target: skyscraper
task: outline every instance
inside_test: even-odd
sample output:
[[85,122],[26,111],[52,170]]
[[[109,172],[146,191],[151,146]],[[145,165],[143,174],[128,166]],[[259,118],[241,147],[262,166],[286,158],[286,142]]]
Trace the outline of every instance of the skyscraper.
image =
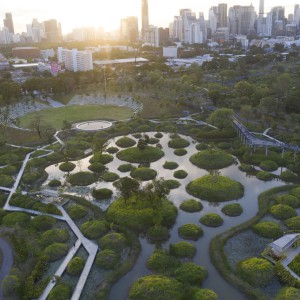
[[144,40],[146,33],[146,32],[149,28],[149,21],[148,4],[148,0],[142,0],[142,32],[142,37]]
[[264,0],[260,0],[259,5],[259,13],[257,21],[257,34],[260,35],[264,35],[265,31],[266,23],[266,19],[264,17]]
[[51,42],[55,42],[60,41],[61,38],[59,33],[59,29],[58,25],[57,20],[53,19],[49,19],[51,20],[44,21],[44,25],[46,37],[47,41]]
[[120,30],[120,35],[122,40],[127,41],[133,43],[137,41],[138,37],[138,18],[133,16],[130,16],[125,19],[121,19]]
[[5,19],[3,20],[4,26],[8,28],[9,32],[10,33],[14,34],[14,27],[13,23],[12,14],[10,13],[5,13]]
[[227,4],[225,3],[223,3],[218,5],[218,23],[217,27],[220,28],[227,27]]

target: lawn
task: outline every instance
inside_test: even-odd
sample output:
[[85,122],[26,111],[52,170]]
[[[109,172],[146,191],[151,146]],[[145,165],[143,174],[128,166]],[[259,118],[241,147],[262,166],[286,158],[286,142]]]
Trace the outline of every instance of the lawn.
[[62,128],[64,119],[65,120],[72,123],[83,121],[94,120],[106,119],[104,120],[120,120],[127,119],[131,116],[132,112],[131,108],[125,107],[110,106],[90,105],[86,105],[82,106],[68,106],[60,108],[53,108],[27,114],[19,119],[21,127],[30,128],[30,125],[35,118],[39,115],[43,124],[52,126],[57,129]]

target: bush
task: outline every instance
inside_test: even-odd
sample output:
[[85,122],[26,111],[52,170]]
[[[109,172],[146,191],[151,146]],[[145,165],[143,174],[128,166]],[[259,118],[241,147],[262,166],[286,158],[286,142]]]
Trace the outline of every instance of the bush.
[[42,245],[46,246],[51,244],[54,243],[62,243],[66,242],[69,238],[69,232],[65,229],[52,229],[47,231],[42,234],[40,240],[42,244]]
[[298,198],[292,195],[286,194],[284,195],[280,195],[275,198],[275,202],[278,204],[281,204],[290,206],[294,208],[299,208],[300,206],[300,198]]
[[230,216],[232,217],[239,216],[243,213],[243,209],[241,205],[237,203],[232,203],[234,204],[229,204],[224,206],[221,210],[225,215]]
[[169,179],[171,180],[165,180],[164,183],[165,185],[169,190],[178,188],[180,187],[180,183],[176,180],[175,180]]
[[221,169],[229,166],[235,162],[234,157],[222,151],[218,150],[205,150],[192,155],[190,158],[191,163],[201,168],[208,170],[217,169]]
[[199,212],[203,209],[203,205],[198,201],[193,199],[190,199],[186,200],[181,203],[179,208],[184,211],[191,213],[195,212]]
[[114,269],[118,263],[120,259],[120,255],[114,251],[109,249],[104,249],[106,250],[102,250],[97,254],[96,259],[96,265],[102,268],[107,270],[112,269]]
[[183,156],[187,154],[187,150],[185,149],[183,149],[179,148],[181,149],[176,149],[174,152],[175,155],[178,156]]
[[277,170],[278,168],[278,167],[277,163],[271,160],[265,160],[260,163],[260,168],[265,171],[271,172]]
[[150,242],[154,242],[163,241],[169,240],[168,239],[170,235],[167,227],[156,225],[151,227],[147,230],[147,237]]
[[156,175],[157,177],[157,172],[154,170],[149,168],[143,167],[139,167],[141,168],[136,168],[131,171],[130,176],[133,178],[138,179],[143,181],[147,181],[155,179]]
[[99,239],[99,245],[101,249],[108,249],[112,250],[116,252],[120,252],[121,250],[125,248],[127,242],[126,239],[125,235],[121,233],[108,233],[108,234]]
[[120,150],[116,147],[110,147],[106,149],[106,153],[107,152],[110,154],[114,154],[118,152]]
[[255,171],[255,168],[253,166],[245,164],[242,163],[239,167],[239,169],[240,171],[250,173]]
[[49,261],[55,261],[61,258],[66,255],[68,251],[68,247],[66,244],[60,243],[53,243],[45,248],[44,251],[44,255],[46,255],[49,259]]
[[147,300],[151,299],[160,300],[178,300],[183,298],[185,292],[182,284],[175,279],[169,277],[158,275],[149,275],[141,278],[136,281],[132,286],[129,293],[129,300]]
[[196,148],[198,151],[207,150],[209,146],[207,144],[201,143],[199,144],[198,145],[197,143]]
[[225,150],[227,150],[231,148],[231,145],[230,144],[225,142],[220,142],[222,143],[218,143],[217,147],[220,149]]
[[116,141],[116,145],[122,148],[128,148],[134,146],[136,143],[136,141],[128,137],[123,137],[121,138]]
[[57,180],[58,179],[55,179],[51,180],[48,184],[48,186],[53,187],[57,187],[61,186],[61,181]]
[[283,171],[280,175],[279,178],[284,181],[291,182],[293,182],[297,180],[298,176],[292,172],[288,170],[285,170],[287,171]]
[[186,189],[188,193],[196,197],[206,200],[210,201],[217,202],[232,200],[238,199],[244,196],[244,188],[242,184],[227,177],[223,176],[210,175],[206,175],[193,181],[187,185]]
[[159,273],[166,275],[172,275],[175,270],[180,266],[180,261],[176,258],[173,256],[168,254],[164,251],[160,250],[155,250],[152,255],[148,258],[147,262],[147,266],[152,272]]
[[140,148],[135,147],[127,149],[121,151],[116,154],[118,159],[132,163],[147,163],[154,162],[158,160],[164,156],[164,152],[161,150],[157,148],[149,146],[148,146],[143,150],[138,149]]
[[94,156],[88,161],[92,164],[96,162],[99,163],[100,163],[104,165],[105,165],[113,161],[114,157],[113,156],[109,154],[105,154],[101,153],[97,152],[99,153],[95,153]]
[[203,267],[191,262],[186,262],[188,263],[183,263],[175,272],[175,278],[184,284],[197,285],[197,286],[201,285],[208,275],[208,274],[207,270]]
[[286,225],[289,230],[293,230],[297,231],[300,230],[300,216],[295,216],[297,217],[293,217],[288,219],[284,221],[285,227]]
[[213,213],[209,213],[201,217],[199,221],[204,225],[210,227],[218,227],[222,225],[224,221],[218,214]]
[[0,174],[0,180],[1,186],[6,187],[8,188],[13,186],[15,180],[11,176],[3,174]]
[[175,149],[184,148],[188,147],[190,144],[190,142],[184,139],[179,137],[180,138],[175,138],[168,142],[168,146],[171,148]]
[[137,139],[138,139],[142,138],[142,134],[138,133],[133,134],[131,135],[136,138]]
[[288,266],[291,270],[295,272],[299,277],[300,275],[300,254],[298,254],[292,261]]
[[192,244],[188,242],[179,242],[175,244],[170,244],[170,254],[180,258],[193,258],[196,253],[196,247]]
[[53,217],[40,215],[33,218],[31,222],[31,225],[35,230],[40,231],[45,231],[51,229],[56,222],[56,221]]
[[30,215],[27,214],[22,212],[11,212],[13,213],[9,213],[3,217],[2,221],[2,225],[5,226],[13,226],[18,225],[21,227],[25,227],[29,224],[30,220],[31,220]]
[[76,256],[68,263],[67,267],[67,271],[69,275],[74,276],[78,276],[82,271],[84,267],[85,263],[84,259],[81,257]]
[[260,258],[257,258],[253,257],[255,258],[250,258],[239,262],[237,266],[237,273],[242,279],[246,281],[253,286],[264,286],[268,284],[272,279],[274,276],[274,267],[271,263],[264,259]]
[[259,179],[265,181],[269,181],[273,179],[274,177],[275,179],[275,175],[274,175],[271,173],[265,171],[261,171],[257,173],[256,176]]
[[284,287],[286,288],[282,288],[277,294],[275,298],[275,300],[291,300],[300,299],[300,290],[294,287]]
[[94,189],[92,192],[93,197],[98,200],[102,200],[111,198],[113,193],[113,191],[107,188],[104,188],[100,189]]
[[193,297],[192,300],[217,300],[219,299],[217,294],[213,291],[209,289],[197,289],[195,292]]
[[115,173],[111,172],[106,172],[102,175],[102,179],[107,182],[113,182],[119,179],[119,175]]
[[267,238],[276,239],[284,234],[279,224],[269,221],[265,221],[256,224],[252,226],[253,231],[260,236]]
[[159,139],[163,137],[163,134],[159,132],[154,135],[154,136]]
[[176,162],[172,162],[166,161],[163,166],[163,168],[171,170],[173,170],[177,168],[178,168],[178,164]]
[[149,138],[148,144],[153,144],[151,145],[159,143],[159,139],[155,138],[151,137],[153,138]]
[[0,168],[0,173],[6,175],[14,175],[18,173],[18,168],[15,166],[10,165],[2,168]]
[[100,173],[100,174],[104,172],[107,168],[102,163],[98,162],[95,162],[93,163],[87,168],[91,171],[95,173]]
[[291,207],[287,205],[277,204],[278,205],[273,205],[270,209],[271,214],[276,218],[279,219],[287,219],[293,217],[294,217],[298,214],[297,213],[294,208]]
[[52,289],[48,296],[47,300],[64,300],[69,299],[71,298],[72,292],[71,287],[65,284],[58,284]]
[[84,206],[75,204],[74,204],[69,207],[68,208],[68,213],[70,217],[74,220],[76,220],[80,219],[84,217],[88,214],[88,210]]
[[72,185],[81,186],[87,186],[97,181],[97,180],[96,176],[92,173],[88,172],[77,172],[79,173],[71,174],[70,177],[69,175],[67,179]]
[[[5,297],[9,297],[6,299],[13,299],[12,295],[16,296],[19,292],[21,287],[21,283],[19,277],[15,275],[8,275],[4,277],[1,283],[2,290]],[[16,299],[18,298],[17,296]]]
[[294,197],[300,198],[300,187],[297,188],[293,189],[292,189],[290,193],[292,194],[290,195],[296,196]]
[[130,164],[123,164],[119,166],[118,169],[120,172],[125,172],[123,173],[127,172],[130,172],[133,168],[134,167]]
[[195,241],[199,239],[203,234],[203,229],[198,226],[194,224],[185,224],[178,228],[178,233],[181,238],[189,240],[193,240]]
[[59,166],[59,169],[64,172],[68,172],[68,173],[72,171],[77,166],[74,163],[70,162],[63,162],[65,163],[61,163]]
[[80,228],[81,232],[88,238],[91,239],[95,239],[99,238],[108,232],[107,224],[103,221],[98,220],[94,220],[92,221],[88,221],[82,224]]
[[188,173],[186,171],[182,170],[178,170],[174,172],[173,176],[178,179],[183,179],[187,177]]

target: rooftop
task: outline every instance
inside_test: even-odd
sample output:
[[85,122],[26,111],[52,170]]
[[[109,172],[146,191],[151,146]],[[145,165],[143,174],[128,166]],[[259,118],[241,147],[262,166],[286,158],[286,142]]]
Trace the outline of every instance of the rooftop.
[[93,63],[99,66],[105,65],[116,64],[136,63],[144,63],[149,62],[149,60],[144,58],[128,58],[126,59],[105,60],[99,60],[93,61]]

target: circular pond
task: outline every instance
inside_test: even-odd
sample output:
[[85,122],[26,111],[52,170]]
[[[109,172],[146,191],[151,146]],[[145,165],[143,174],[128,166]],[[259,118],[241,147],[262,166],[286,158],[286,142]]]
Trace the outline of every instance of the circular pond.
[[83,122],[75,125],[77,130],[88,131],[94,131],[103,130],[108,128],[112,126],[112,122],[107,121],[103,121],[99,120],[100,121],[91,121]]

